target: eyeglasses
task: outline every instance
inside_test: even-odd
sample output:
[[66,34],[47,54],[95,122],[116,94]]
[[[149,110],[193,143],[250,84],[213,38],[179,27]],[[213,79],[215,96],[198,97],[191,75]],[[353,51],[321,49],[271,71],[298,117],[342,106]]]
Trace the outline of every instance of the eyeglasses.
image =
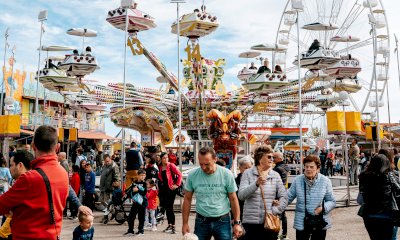
[[268,160],[269,159],[273,159],[274,157],[271,155],[267,155]]

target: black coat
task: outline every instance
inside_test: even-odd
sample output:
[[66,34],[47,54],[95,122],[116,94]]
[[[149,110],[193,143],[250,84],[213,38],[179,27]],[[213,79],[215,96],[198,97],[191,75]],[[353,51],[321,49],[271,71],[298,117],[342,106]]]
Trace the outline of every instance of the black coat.
[[388,174],[382,174],[378,175],[367,172],[362,172],[359,177],[359,190],[362,195],[364,204],[362,206],[359,213],[362,217],[366,217],[371,214],[390,215],[392,208],[392,187],[390,179]]

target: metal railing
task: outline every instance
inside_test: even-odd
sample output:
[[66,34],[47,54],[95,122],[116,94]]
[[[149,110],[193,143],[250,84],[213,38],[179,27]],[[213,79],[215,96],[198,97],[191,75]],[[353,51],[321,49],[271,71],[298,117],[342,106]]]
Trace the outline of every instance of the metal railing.
[[[80,130],[87,131],[94,131],[105,132],[105,124],[103,120],[81,120],[74,118],[66,118],[54,116],[42,115],[38,115],[36,118],[37,125],[43,125],[43,124],[52,126],[56,128],[76,128]],[[22,122],[22,127],[34,130],[35,117],[36,116],[32,113],[28,114],[21,114]]]

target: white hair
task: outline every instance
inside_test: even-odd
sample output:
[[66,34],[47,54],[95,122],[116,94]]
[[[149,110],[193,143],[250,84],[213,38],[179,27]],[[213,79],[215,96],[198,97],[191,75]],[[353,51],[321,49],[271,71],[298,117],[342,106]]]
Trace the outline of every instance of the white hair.
[[252,165],[254,164],[254,160],[253,159],[250,155],[247,155],[238,160],[239,167],[240,166],[242,166],[246,163],[251,163]]
[[283,156],[284,158],[283,153],[279,152],[281,151],[276,151],[274,154],[278,155],[281,159],[282,158],[283,161]]

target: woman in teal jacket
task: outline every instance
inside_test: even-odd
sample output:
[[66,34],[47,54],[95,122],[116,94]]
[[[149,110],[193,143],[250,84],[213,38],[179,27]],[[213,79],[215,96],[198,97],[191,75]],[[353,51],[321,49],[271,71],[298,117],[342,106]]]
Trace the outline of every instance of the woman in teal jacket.
[[[294,226],[296,230],[296,240],[325,240],[326,232],[331,226],[331,221],[328,213],[335,208],[336,202],[333,195],[333,191],[331,181],[325,176],[319,173],[321,165],[319,157],[315,155],[309,155],[303,160],[304,168],[304,174],[297,176],[288,191],[288,200],[289,204],[297,197],[295,213]],[[305,205],[307,209],[307,212],[312,215],[318,215],[323,214],[324,221],[328,224],[321,230],[308,230],[304,229]]]

